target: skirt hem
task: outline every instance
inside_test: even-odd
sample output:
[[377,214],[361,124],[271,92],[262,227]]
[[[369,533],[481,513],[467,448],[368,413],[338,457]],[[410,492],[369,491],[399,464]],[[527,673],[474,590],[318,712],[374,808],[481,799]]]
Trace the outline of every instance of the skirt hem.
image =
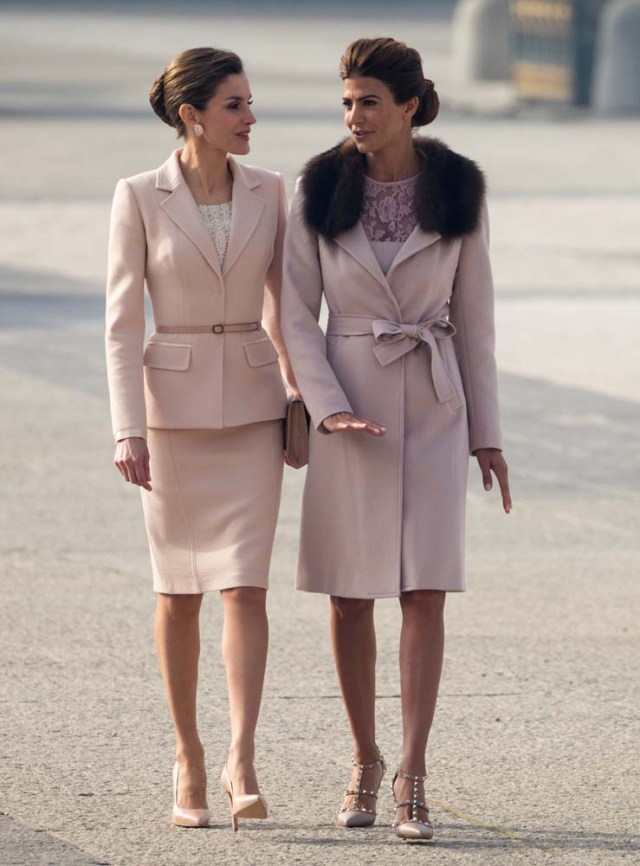
[[268,581],[260,580],[248,580],[245,575],[219,582],[216,580],[206,581],[199,585],[198,588],[185,590],[184,588],[179,588],[173,589],[167,588],[163,588],[154,583],[153,590],[155,593],[171,595],[197,595],[212,592],[218,592],[230,589],[245,587],[261,588],[267,590],[269,589]]

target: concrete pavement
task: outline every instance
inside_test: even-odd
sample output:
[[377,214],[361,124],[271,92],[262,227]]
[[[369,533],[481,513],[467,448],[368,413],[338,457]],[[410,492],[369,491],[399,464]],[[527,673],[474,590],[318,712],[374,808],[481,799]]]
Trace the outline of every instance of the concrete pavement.
[[[268,821],[246,823],[232,835],[225,801],[215,786],[229,736],[223,671],[219,657],[220,603],[208,596],[204,609],[200,712],[211,783],[212,829],[193,833],[170,828],[171,730],[152,645],[153,596],[138,493],[122,483],[113,468],[102,351],[102,294],[109,199],[116,178],[161,163],[176,141],[147,110],[144,95],[158,69],[181,48],[206,42],[230,45],[251,59],[259,119],[251,160],[284,172],[290,186],[302,161],[342,135],[335,65],[345,42],[364,31],[361,19],[258,20],[248,15],[176,14],[164,7],[161,15],[1,10],[0,171],[0,462],[4,492],[0,530],[0,811],[0,865],[200,866],[206,864],[393,864],[427,856],[433,863],[586,866],[632,863],[637,857],[638,776],[633,756],[638,726],[638,454],[640,288],[638,123],[592,121],[585,117],[462,115],[446,107],[463,101],[448,73],[448,21],[438,14],[418,28],[409,17],[377,18],[367,29],[415,39],[443,95],[445,109],[430,132],[478,159],[489,175],[504,418],[516,506],[509,518],[501,514],[496,495],[483,493],[475,466],[470,479],[468,546],[469,593],[448,600],[448,641],[442,691],[430,748],[429,772],[437,841],[428,850],[399,844],[388,827],[393,814],[386,780],[377,827],[345,833],[333,821],[349,771],[350,743],[331,661],[326,599],[292,592],[302,472],[287,471],[270,597],[272,643],[260,731],[258,771],[272,810]],[[397,667],[398,605],[390,601],[377,605],[379,741],[391,767],[397,762],[400,728]],[[290,75],[305,60],[305,76]]]

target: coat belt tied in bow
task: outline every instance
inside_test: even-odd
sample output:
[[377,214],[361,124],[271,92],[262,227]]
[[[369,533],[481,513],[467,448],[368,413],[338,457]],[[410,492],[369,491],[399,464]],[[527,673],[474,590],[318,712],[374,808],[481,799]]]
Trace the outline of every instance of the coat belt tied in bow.
[[358,336],[372,334],[377,342],[373,352],[381,366],[387,366],[415,349],[423,343],[429,346],[431,376],[436,394],[440,404],[453,399],[456,406],[460,406],[460,401],[445,367],[438,346],[438,340],[451,338],[456,332],[455,327],[446,318],[436,318],[415,324],[401,323],[385,320],[377,320],[368,317],[332,314],[329,319],[327,334],[337,336]]

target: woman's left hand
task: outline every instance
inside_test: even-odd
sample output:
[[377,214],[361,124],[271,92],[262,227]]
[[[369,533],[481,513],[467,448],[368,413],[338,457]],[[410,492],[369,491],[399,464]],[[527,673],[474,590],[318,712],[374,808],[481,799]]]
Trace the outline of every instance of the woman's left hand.
[[482,474],[484,487],[486,491],[490,491],[493,486],[492,471],[498,480],[502,497],[503,507],[506,514],[510,513],[512,505],[508,476],[508,467],[501,450],[493,448],[483,448],[475,450],[474,454],[478,461]]

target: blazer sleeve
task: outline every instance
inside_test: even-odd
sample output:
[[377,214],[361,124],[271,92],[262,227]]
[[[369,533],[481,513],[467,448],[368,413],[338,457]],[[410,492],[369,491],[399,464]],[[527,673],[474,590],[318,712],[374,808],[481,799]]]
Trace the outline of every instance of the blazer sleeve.
[[353,412],[352,408],[327,359],[326,339],[319,322],[323,290],[323,283],[317,235],[305,225],[303,213],[303,196],[298,184],[289,216],[284,248],[282,303],[282,331],[294,374],[300,391],[316,429],[321,430],[323,419],[339,412]]
[[489,225],[487,205],[483,202],[480,224],[476,230],[463,238],[450,304],[450,320],[457,330],[453,338],[467,405],[469,428],[469,448],[471,453],[481,448],[502,448],[502,440],[495,355],[494,298],[492,275],[489,254]]
[[143,351],[145,330],[144,289],[146,258],[146,233],[134,193],[128,181],[123,179],[116,186],[111,214],[108,255],[108,268],[106,298],[106,359],[113,432],[116,440],[136,436],[146,438],[146,413],[144,396]]
[[281,372],[286,383],[291,386],[295,382],[283,337],[281,325],[283,254],[284,241],[287,222],[287,197],[286,188],[283,177],[278,173],[278,220],[273,255],[265,279],[265,291],[263,307],[263,321],[265,329],[278,354]]
[[278,174],[278,219],[276,235],[274,242],[274,249],[273,256],[266,275],[266,283],[275,286],[278,292],[281,290],[282,274],[283,248],[287,221],[287,196],[285,183],[282,175]]

